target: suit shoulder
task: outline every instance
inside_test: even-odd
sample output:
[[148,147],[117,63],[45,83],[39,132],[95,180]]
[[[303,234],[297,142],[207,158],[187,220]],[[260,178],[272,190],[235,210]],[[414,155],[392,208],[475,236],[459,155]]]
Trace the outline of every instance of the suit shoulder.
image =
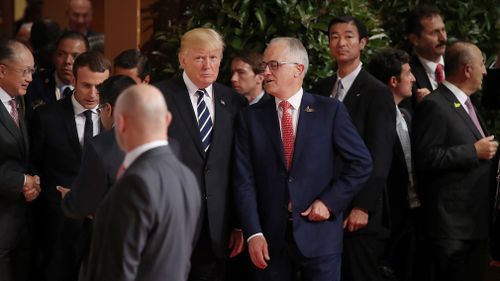
[[217,82],[213,84],[214,90],[217,94],[220,94],[222,98],[223,97],[230,100],[231,103],[235,106],[239,108],[245,107],[248,103],[248,102],[245,97],[239,94],[233,89],[223,84]]
[[318,80],[308,92],[319,95],[324,96],[329,96],[334,84],[336,80],[336,76],[330,76],[325,78]]

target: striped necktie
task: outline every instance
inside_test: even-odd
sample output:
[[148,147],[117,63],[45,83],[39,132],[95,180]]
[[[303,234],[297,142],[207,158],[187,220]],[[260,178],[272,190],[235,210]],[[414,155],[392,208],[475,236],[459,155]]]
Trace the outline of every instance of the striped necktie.
[[198,96],[197,107],[198,125],[203,146],[205,152],[207,152],[210,146],[212,128],[213,126],[209,110],[203,98],[206,93],[206,89],[199,89],[195,92]]
[[17,103],[15,99],[11,99],[9,102],[9,103],[11,107],[11,111],[10,115],[11,115],[14,121],[18,128],[19,126],[19,117],[17,107]]

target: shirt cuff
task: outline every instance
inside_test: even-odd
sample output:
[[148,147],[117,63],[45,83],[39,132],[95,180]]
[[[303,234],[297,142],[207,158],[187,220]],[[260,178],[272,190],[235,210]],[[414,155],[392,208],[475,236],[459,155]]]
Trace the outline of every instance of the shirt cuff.
[[253,238],[259,236],[260,236],[264,237],[263,233],[259,232],[260,233],[256,233],[252,235],[247,239],[247,243]]

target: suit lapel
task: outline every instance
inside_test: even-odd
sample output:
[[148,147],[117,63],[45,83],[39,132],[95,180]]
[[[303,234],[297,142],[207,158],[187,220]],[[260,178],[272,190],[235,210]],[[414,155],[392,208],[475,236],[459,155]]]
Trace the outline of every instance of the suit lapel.
[[315,119],[313,118],[315,113],[314,106],[314,98],[311,94],[304,92],[299,110],[299,118],[296,132],[295,136],[294,151],[292,163],[292,171],[294,168],[296,159],[300,159],[299,156],[303,149],[306,145],[310,135],[310,130],[315,124]]
[[25,148],[28,145],[24,142],[27,142],[26,137],[26,133],[23,137],[21,130],[25,130],[24,127],[25,127],[22,115],[20,110],[18,110],[19,112],[19,116],[20,128],[18,128],[13,119],[3,104],[1,105],[0,106],[0,121],[7,130],[13,137],[15,139],[16,139],[20,150],[23,155],[25,155]]
[[176,82],[178,89],[169,94],[173,95],[172,96],[179,113],[182,117],[175,121],[178,122],[182,120],[194,143],[198,151],[204,158],[205,152],[203,148],[198,127],[197,121],[192,105],[189,95],[188,91],[182,79],[176,80]]
[[81,146],[78,138],[78,134],[75,121],[75,115],[72,103],[70,98],[65,98],[67,99],[62,99],[61,104],[62,113],[63,121],[67,130],[70,143],[73,148],[79,157],[81,157]]
[[426,88],[432,91],[432,86],[424,67],[416,55],[413,55],[411,61],[412,74],[415,76],[417,83],[415,83],[414,87],[419,88]]
[[229,101],[224,97],[218,84],[214,82],[213,86],[214,94],[214,101],[215,121],[212,133],[212,138],[209,153],[218,154],[214,151],[218,149],[217,143],[221,143],[220,139],[228,137],[227,133],[233,125],[233,119],[230,113],[227,108]]
[[259,124],[263,124],[263,126],[270,141],[272,145],[275,149],[275,151],[283,166],[286,169],[284,158],[284,154],[280,128],[278,114],[276,110],[276,104],[274,98],[270,98],[262,103],[262,106],[259,108],[260,112],[256,115],[260,120]]
[[353,82],[353,83],[350,88],[346,95],[345,99],[343,101],[344,105],[348,108],[351,114],[351,110],[356,107],[359,102],[362,95],[365,94],[363,90],[363,82],[365,79],[366,74],[364,69],[361,69],[361,70]]
[[461,117],[467,126],[472,132],[477,139],[481,139],[482,137],[469,115],[455,96],[448,88],[442,85],[441,85],[437,88],[440,92],[445,98],[449,103],[449,106],[453,107],[454,111]]

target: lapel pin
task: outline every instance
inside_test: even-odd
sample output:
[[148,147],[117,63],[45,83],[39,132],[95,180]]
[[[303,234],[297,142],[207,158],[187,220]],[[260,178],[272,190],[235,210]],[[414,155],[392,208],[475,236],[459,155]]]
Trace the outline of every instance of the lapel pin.
[[312,107],[308,106],[303,110],[306,112],[310,113],[315,111],[316,110]]
[[462,105],[461,104],[460,102],[454,102],[453,106],[454,104],[454,108],[458,108]]
[[220,102],[222,105],[226,105],[225,101],[224,100],[220,100]]

